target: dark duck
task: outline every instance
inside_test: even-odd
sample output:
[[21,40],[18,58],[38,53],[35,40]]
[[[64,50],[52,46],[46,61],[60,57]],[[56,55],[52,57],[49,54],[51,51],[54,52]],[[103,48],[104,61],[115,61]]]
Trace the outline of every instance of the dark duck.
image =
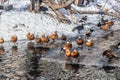
[[72,31],[73,31],[77,30],[81,35],[81,30],[85,29],[84,28],[84,24],[80,25],[79,25],[72,29]]

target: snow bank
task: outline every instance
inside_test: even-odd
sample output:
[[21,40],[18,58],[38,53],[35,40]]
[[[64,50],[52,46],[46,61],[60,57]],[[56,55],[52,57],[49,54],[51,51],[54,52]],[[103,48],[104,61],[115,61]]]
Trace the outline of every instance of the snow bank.
[[[77,32],[72,32],[72,28],[76,26],[72,24],[69,25],[60,23],[56,20],[52,18],[48,15],[40,14],[39,13],[37,14],[28,12],[26,9],[30,4],[30,0],[10,0],[9,4],[13,4],[13,10],[12,10],[8,12],[3,12],[0,17],[0,37],[3,37],[6,41],[11,39],[10,38],[10,37],[15,34],[17,35],[19,39],[26,39],[26,34],[28,31],[36,34],[39,34],[40,37],[44,32],[47,35],[52,33],[57,30],[59,35],[61,35],[63,33],[69,36],[73,37],[77,35]],[[7,3],[8,2],[4,3],[7,4]]]
[[70,24],[72,25],[63,24],[56,21],[58,20],[55,20],[47,15],[42,14],[38,14],[32,13],[25,11],[19,12],[21,11],[11,11],[9,12],[3,12],[1,16],[0,23],[0,36],[4,38],[5,40],[9,40],[11,36],[15,34],[18,35],[19,39],[25,39],[26,37],[26,33],[29,31],[33,33],[38,34],[41,36],[41,34],[46,33],[44,34],[48,34],[47,35],[52,33],[57,30],[60,36],[63,32],[64,33],[67,35],[73,36],[77,33],[73,33],[71,30],[75,25]]
[[[78,31],[72,32],[73,27],[77,26],[74,24],[64,24],[60,23],[56,20],[52,18],[48,15],[36,13],[35,15],[35,13],[31,13],[26,10],[28,6],[30,3],[30,1],[28,0],[10,0],[9,4],[13,4],[13,10],[7,12],[3,12],[0,17],[0,37],[2,37],[6,40],[10,40],[10,37],[15,34],[17,35],[19,39],[26,39],[26,34],[28,31],[36,34],[39,34],[40,37],[44,32],[47,35],[52,33],[57,30],[59,35],[61,35],[63,33],[71,37],[73,37],[77,35],[78,35]],[[89,4],[91,5],[87,5],[89,6],[85,8],[78,7],[74,5],[71,5],[77,10],[91,10],[91,9],[96,11],[100,9],[96,8],[94,4]],[[87,19],[88,24],[89,22],[94,23],[92,22],[97,23],[98,23],[99,19],[100,19],[100,15],[88,15],[88,21]],[[95,3],[101,3],[103,6],[105,1],[106,0],[97,0],[99,1]],[[79,19],[80,19],[81,15],[76,15],[78,16],[76,20]],[[108,4],[106,4],[106,7],[112,7]],[[90,28],[90,26],[88,26],[87,24],[86,28]],[[66,16],[67,14],[66,12],[62,12],[65,13]],[[91,28],[92,27],[94,26],[91,26]]]

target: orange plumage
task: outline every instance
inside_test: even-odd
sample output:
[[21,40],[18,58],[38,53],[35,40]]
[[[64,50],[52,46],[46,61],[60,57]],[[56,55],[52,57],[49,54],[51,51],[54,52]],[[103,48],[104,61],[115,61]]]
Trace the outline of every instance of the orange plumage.
[[4,39],[2,38],[0,38],[0,44],[3,44],[4,43]]
[[45,37],[44,33],[41,38],[41,42],[46,43],[50,40],[46,37]]
[[67,57],[71,57],[71,52],[68,48],[66,51],[65,49],[65,53]]
[[71,57],[75,58],[79,57],[79,52],[77,50],[73,50],[71,53]]
[[35,35],[29,32],[26,36],[27,36],[27,39],[31,41],[32,39],[33,41],[35,37],[33,36]]
[[50,39],[54,40],[58,38],[58,35],[56,31],[55,33],[54,33],[50,35],[49,36]]
[[83,45],[83,41],[84,43],[83,39],[79,38],[79,40],[78,38],[76,42],[77,44],[78,45]]
[[114,24],[115,23],[111,20],[109,21],[108,21],[104,24],[107,24],[109,26],[113,26]]
[[101,29],[104,30],[108,30],[109,26],[108,28],[108,25],[105,25],[101,26]]
[[63,47],[64,50],[71,49],[72,48],[72,44],[69,42],[68,42],[64,44]]
[[15,35],[11,37],[11,41],[14,42],[16,42],[18,38],[17,37],[16,35]]
[[93,46],[93,42],[91,40],[87,40],[86,45],[86,46],[90,47]]

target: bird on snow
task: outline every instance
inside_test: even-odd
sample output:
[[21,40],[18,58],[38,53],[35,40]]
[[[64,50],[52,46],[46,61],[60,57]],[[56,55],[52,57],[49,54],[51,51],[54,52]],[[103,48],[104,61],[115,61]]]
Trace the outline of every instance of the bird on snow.
[[73,31],[77,30],[81,35],[81,32],[84,28],[84,24],[80,25],[79,25],[72,29],[72,31]]

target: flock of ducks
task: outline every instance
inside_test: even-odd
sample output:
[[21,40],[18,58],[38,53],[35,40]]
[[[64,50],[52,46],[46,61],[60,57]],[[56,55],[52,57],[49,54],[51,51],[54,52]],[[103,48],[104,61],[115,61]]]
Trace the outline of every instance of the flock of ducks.
[[100,29],[105,31],[111,29],[111,26],[115,25],[113,24],[115,23],[111,20],[106,20],[105,21],[104,16],[102,16],[101,20],[97,25],[99,28],[100,26]]
[[[51,39],[53,43],[54,41],[55,43],[55,39],[56,41],[59,37],[57,32],[56,30],[53,34],[45,36],[45,34],[41,34],[43,35],[40,37],[38,35],[34,36],[34,34],[29,32],[26,34],[27,39],[30,41],[34,40],[37,44],[41,43],[45,44],[43,43],[48,43]],[[71,57],[75,58],[79,57],[79,53],[76,49],[72,50],[71,51],[72,47],[72,43],[70,42],[66,42],[67,38],[68,37],[64,34],[63,33],[60,39],[63,40],[61,41],[66,43],[63,43],[63,45],[62,49],[63,49],[65,53],[65,54],[67,57]],[[93,42],[88,38],[90,34],[91,34],[92,31],[88,32],[86,32],[83,34],[86,38],[87,36],[87,39],[85,40],[80,37],[76,40],[76,44],[81,48],[82,51],[83,48],[83,44],[84,44],[88,47],[88,51],[93,45]],[[102,27],[99,29],[105,30],[105,31],[109,29],[110,27],[114,25],[114,23],[111,19],[110,21],[101,21],[105,23],[98,23],[98,26]],[[18,39],[19,38],[15,35],[14,34],[11,38],[11,42],[16,43]],[[110,53],[112,52],[104,52],[103,55],[104,56],[110,57],[111,58],[111,54]],[[4,39],[2,38],[0,38],[0,44],[3,44],[4,43]],[[113,55],[112,56],[116,57],[117,56]]]
[[[65,42],[67,43],[63,44],[63,48],[62,49],[64,50],[67,57],[71,57],[75,58],[79,57],[79,53],[76,49],[72,50],[73,45],[72,44],[71,42]],[[85,44],[88,48],[89,51],[91,46],[92,47],[93,46],[93,42],[89,39],[86,41],[85,41],[80,37],[76,40],[76,44],[81,48],[82,51],[84,43],[85,43]]]
[[[78,44],[81,48],[82,50],[83,47],[84,42],[85,44],[88,48],[89,51],[90,47],[94,46],[93,45],[93,42],[89,39],[91,35],[91,33],[95,30],[90,29],[92,30],[83,33],[83,34],[86,39],[85,40],[80,37],[76,40],[77,46]],[[79,52],[76,50],[71,50],[72,46],[72,44],[68,42],[65,44],[64,44],[63,48],[65,52],[67,57],[71,57],[75,58],[79,57]],[[99,29],[106,31],[111,29],[111,26],[115,25],[113,24],[115,23],[111,20],[107,21],[109,20],[104,20],[102,17],[101,21],[96,25],[99,27],[101,28]],[[105,56],[111,60],[111,59],[116,58],[117,58],[117,55],[111,51],[109,50],[105,50],[107,51],[104,51],[102,55]],[[79,26],[73,29],[74,32],[74,29],[79,29],[80,30],[84,29],[83,26],[84,25],[80,26]],[[86,21],[86,17],[85,15],[85,19]]]
[[47,43],[51,40],[50,39],[54,41],[56,40],[54,39],[58,39],[58,35],[56,30],[54,33],[48,36],[45,36],[45,34],[42,34],[41,39],[37,34],[36,37],[34,36],[35,35],[29,32],[28,33],[26,36],[27,36],[27,39],[31,41],[35,39],[35,42],[38,43]]
[[[37,44],[41,43],[45,44],[43,43],[48,43],[51,39],[52,42],[56,42],[54,41],[57,40],[59,37],[57,32],[56,30],[53,34],[46,36],[44,35],[46,34],[42,34],[42,35],[40,38],[37,34],[36,36],[32,33],[28,32],[26,35],[26,37],[29,41],[33,41],[34,40]],[[63,49],[65,50],[66,56],[71,56],[75,58],[77,58],[79,56],[79,52],[76,50],[71,51],[70,49],[72,48],[72,43],[68,42],[66,42],[67,38],[68,37],[64,34],[63,33],[60,39],[63,41],[61,42],[65,42],[63,45]],[[76,41],[77,45],[81,46],[81,48],[84,42],[84,40],[83,39],[79,37]],[[18,39],[19,38],[15,35],[14,35],[12,36],[11,37],[11,42],[16,43]],[[91,47],[93,44],[94,43],[90,40],[87,40],[86,45],[86,46]],[[0,44],[3,44],[4,43],[4,39],[2,38],[0,38]]]
[[102,30],[107,30],[111,28],[111,26],[115,25],[114,24],[112,20],[105,22],[101,27]]
[[[15,43],[18,39],[16,35],[15,35],[11,37],[11,42]],[[3,44],[4,43],[4,39],[2,38],[0,38],[0,44]]]

